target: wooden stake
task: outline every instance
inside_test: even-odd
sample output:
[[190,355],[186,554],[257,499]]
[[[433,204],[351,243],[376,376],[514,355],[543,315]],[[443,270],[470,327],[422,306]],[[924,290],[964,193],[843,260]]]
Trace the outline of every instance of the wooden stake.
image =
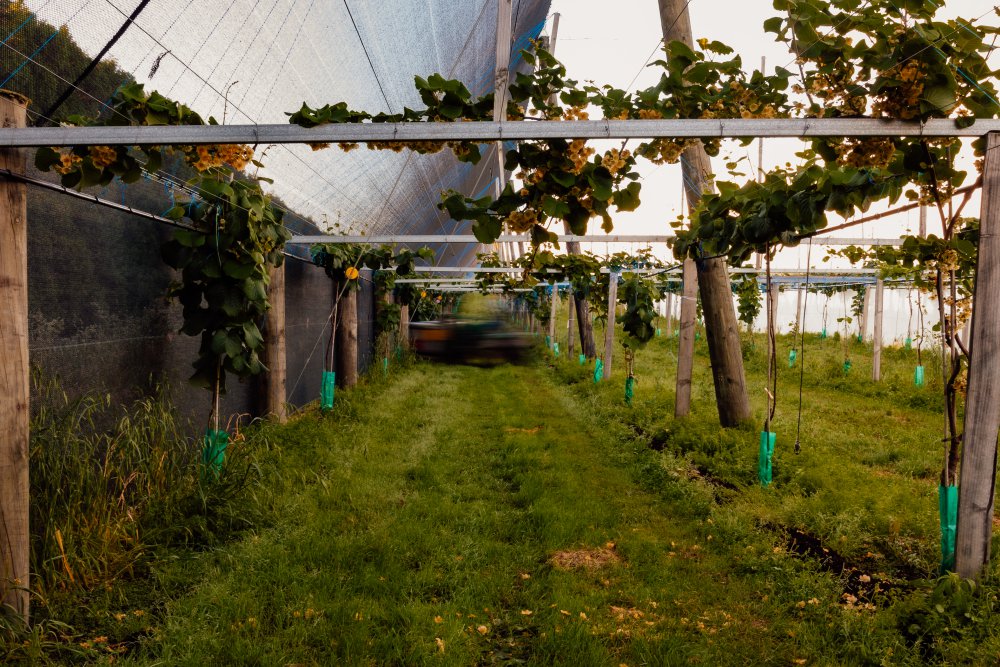
[[616,314],[618,283],[619,273],[613,271],[609,276],[608,312],[605,330],[605,340],[603,366],[603,378],[608,380],[611,376],[611,370]]
[[[720,424],[726,427],[735,426],[749,419],[751,415],[749,396],[747,391],[738,322],[725,258],[707,258],[697,263],[698,279]],[[684,149],[682,164],[683,182],[689,210],[695,209],[703,193],[711,191],[712,165],[702,143],[697,143]],[[688,6],[691,0],[658,0],[664,42],[679,41],[693,48],[694,44]]]
[[682,417],[690,414],[696,312],[697,306],[697,270],[693,259],[684,259],[682,276],[683,284],[680,309],[678,356],[675,392],[675,417]]
[[668,337],[672,336],[672,330],[673,322],[672,324],[673,306],[673,292],[668,292],[666,296],[665,317],[665,326],[666,336]]
[[399,344],[403,350],[409,350],[410,346],[409,327],[409,304],[402,304],[400,307],[400,317]]
[[874,316],[873,345],[873,381],[879,382],[881,378],[881,359],[883,327],[884,297],[884,284],[883,280],[880,276],[876,281],[875,293]]
[[984,184],[981,207],[978,257],[974,291],[971,339],[969,343],[970,359],[960,473],[958,518],[956,541],[956,570],[962,577],[979,578],[990,561],[997,467],[997,440],[1000,429],[1000,312],[996,305],[1000,302],[1000,133],[988,134],[984,172]]
[[285,307],[285,267],[283,263],[282,266],[272,269],[268,291],[270,307],[265,317],[265,364],[268,369],[266,380],[266,414],[272,415],[278,423],[286,423],[287,417],[286,377],[287,373]]
[[[29,618],[29,397],[28,308],[26,207],[26,186],[16,181],[0,178],[0,615],[6,605],[26,624]],[[3,128],[23,128],[26,124],[26,100],[12,93],[0,93],[0,116]],[[21,149],[0,149],[0,167],[16,173],[25,173],[25,151]]]
[[549,328],[548,336],[549,334],[550,345],[554,350],[554,345],[556,340],[555,336],[556,328],[556,322],[558,299],[558,287],[553,283],[552,288],[550,311]]
[[337,374],[336,378],[338,387],[347,389],[356,386],[358,378],[358,360],[357,291],[349,288],[343,292],[338,305],[338,319],[336,351],[337,355]]
[[868,340],[869,316],[871,301],[872,287],[867,285],[864,289],[864,294],[862,306],[861,323],[861,335],[862,341]]
[[575,299],[571,289],[570,289],[568,301],[567,345],[567,356],[572,357],[574,350],[574,332],[573,332],[575,304]]

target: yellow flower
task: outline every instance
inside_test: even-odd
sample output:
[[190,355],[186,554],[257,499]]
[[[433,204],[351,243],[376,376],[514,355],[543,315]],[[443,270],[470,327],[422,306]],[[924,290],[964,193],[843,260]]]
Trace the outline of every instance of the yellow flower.
[[426,298],[427,294],[427,292],[422,290],[420,294],[421,298]]
[[351,266],[346,269],[345,273],[346,277],[350,280],[356,280],[359,276],[359,270],[355,267]]

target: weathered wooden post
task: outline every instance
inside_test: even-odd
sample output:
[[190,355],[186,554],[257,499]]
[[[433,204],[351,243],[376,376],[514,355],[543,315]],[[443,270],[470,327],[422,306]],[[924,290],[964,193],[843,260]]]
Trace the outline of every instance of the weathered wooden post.
[[409,328],[409,304],[402,304],[400,307],[399,343],[399,344],[403,350],[408,350],[410,345]]
[[1000,428],[1000,312],[996,305],[1000,302],[1000,133],[993,133],[988,136],[983,174],[984,178],[980,222],[980,236],[974,292],[971,340],[969,342],[970,360],[959,483],[959,502],[956,541],[956,571],[963,577],[978,578],[989,563],[994,515],[994,497],[997,469],[997,441]]
[[862,303],[861,324],[860,323],[861,341],[863,342],[868,339],[868,334],[869,316],[871,301],[871,296],[873,289],[870,285],[864,288],[864,294]]
[[607,321],[605,329],[605,340],[603,366],[603,378],[608,380],[611,376],[611,370],[616,314],[618,283],[619,273],[615,272],[611,272],[609,278],[608,310]]
[[574,352],[574,331],[573,333],[574,323],[575,299],[572,290],[570,286],[568,301],[567,345],[567,355],[571,358]]
[[554,349],[556,340],[555,336],[558,298],[558,286],[553,282],[552,289],[550,310],[549,329],[548,334],[550,347]]
[[873,356],[873,381],[879,382],[881,378],[881,359],[882,347],[884,300],[884,280],[879,276],[876,281],[874,304]]
[[343,388],[352,388],[357,384],[358,376],[358,358],[357,291],[348,287],[341,294],[338,304],[338,323],[336,336],[337,372],[337,386]]
[[[18,181],[0,177],[0,614],[5,606],[27,624],[29,617],[29,394],[27,246],[26,221],[26,186]],[[26,126],[26,98],[3,90],[0,94],[0,116],[3,128],[22,128]],[[25,151],[21,149],[0,149],[0,166],[15,173],[25,173]]]
[[682,277],[683,282],[680,309],[677,371],[675,390],[675,417],[682,417],[689,414],[691,401],[695,327],[697,304],[697,271],[693,259],[684,259]]
[[287,419],[286,377],[287,373],[285,307],[285,263],[271,270],[268,292],[270,307],[265,317],[265,364],[268,369],[266,380],[266,413],[273,416],[278,423],[285,423]]
[[666,336],[668,337],[672,336],[672,330],[673,296],[673,292],[668,292],[666,296],[665,317],[665,326]]
[[[720,424],[725,427],[735,426],[751,418],[751,409],[746,383],[737,317],[725,258],[715,257],[702,259],[696,265],[715,391]],[[689,210],[695,209],[703,193],[711,190],[712,169],[710,160],[701,143],[686,147],[683,153],[682,170]],[[665,44],[676,39],[693,48],[694,44],[688,7],[690,0],[659,0],[662,33]]]

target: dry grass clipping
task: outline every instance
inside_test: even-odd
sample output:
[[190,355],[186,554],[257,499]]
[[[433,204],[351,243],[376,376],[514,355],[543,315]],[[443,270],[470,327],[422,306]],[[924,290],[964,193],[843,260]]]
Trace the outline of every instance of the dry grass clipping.
[[614,542],[609,542],[603,547],[595,548],[560,551],[553,554],[550,561],[555,568],[563,570],[588,569],[597,569],[622,560],[616,552]]

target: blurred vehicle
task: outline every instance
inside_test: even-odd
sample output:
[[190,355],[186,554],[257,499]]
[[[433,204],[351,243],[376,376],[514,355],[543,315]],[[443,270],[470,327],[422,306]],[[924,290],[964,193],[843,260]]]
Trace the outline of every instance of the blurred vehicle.
[[449,363],[500,362],[518,362],[526,359],[527,353],[533,342],[533,338],[530,334],[512,331],[503,322],[495,320],[474,320],[445,319],[436,321],[410,323],[410,337],[413,350],[421,356]]

